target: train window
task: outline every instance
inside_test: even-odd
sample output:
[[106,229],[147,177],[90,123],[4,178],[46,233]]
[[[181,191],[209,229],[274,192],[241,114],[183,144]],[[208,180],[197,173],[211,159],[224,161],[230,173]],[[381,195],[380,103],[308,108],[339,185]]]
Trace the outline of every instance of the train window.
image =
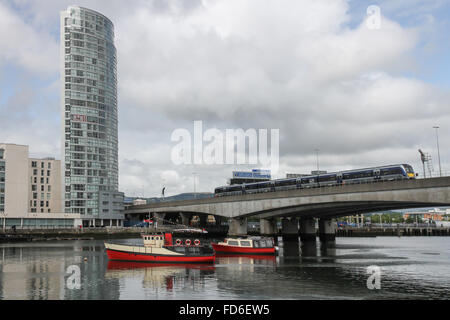
[[245,185],[245,189],[247,190],[258,189],[260,187],[259,184],[247,184],[249,185]]
[[301,181],[302,184],[314,183],[317,182],[317,177],[308,177],[306,178],[302,178]]
[[328,175],[326,176],[319,176],[318,180],[320,181],[318,182],[326,182],[335,181],[336,179],[336,175]]
[[295,185],[296,183],[296,179],[291,179],[287,180],[281,180],[275,181],[275,185],[276,187],[280,186],[284,186]]
[[346,173],[343,174],[343,179],[355,179],[371,177],[373,176],[373,171],[371,170],[367,170],[365,171],[361,171]]
[[403,174],[403,172],[401,168],[397,167],[395,168],[388,168],[382,169],[380,170],[380,174],[383,176],[388,175]]

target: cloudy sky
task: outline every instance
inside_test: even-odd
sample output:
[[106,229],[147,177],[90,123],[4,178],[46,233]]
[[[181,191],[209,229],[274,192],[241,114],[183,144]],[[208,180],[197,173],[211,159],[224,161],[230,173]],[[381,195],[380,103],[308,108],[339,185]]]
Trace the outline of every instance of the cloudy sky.
[[[167,195],[193,191],[195,178],[196,191],[210,192],[216,186],[225,184],[232,171],[253,168],[248,165],[174,165],[171,159],[171,151],[177,143],[170,140],[175,129],[183,128],[193,132],[193,121],[202,120],[204,130],[215,127],[223,133],[227,129],[279,129],[280,168],[275,177],[284,177],[286,173],[306,173],[316,169],[316,149],[319,149],[319,168],[328,171],[397,163],[410,163],[422,175],[422,168],[418,147],[431,154],[436,175],[439,168],[434,126],[438,124],[442,171],[450,173],[450,0],[387,0],[383,1],[341,0],[119,0],[0,0],[0,142],[27,144],[33,157],[53,156],[61,159],[61,134],[59,51],[59,12],[74,4],[100,11],[114,22],[118,54],[119,108],[119,188],[129,196],[159,196],[164,184]],[[381,11],[380,29],[368,28],[368,5],[377,5]]]

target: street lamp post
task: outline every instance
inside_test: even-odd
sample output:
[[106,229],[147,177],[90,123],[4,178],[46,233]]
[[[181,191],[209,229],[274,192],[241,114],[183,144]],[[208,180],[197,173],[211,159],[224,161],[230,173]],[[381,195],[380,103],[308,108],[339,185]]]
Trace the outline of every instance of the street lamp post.
[[439,126],[433,126],[433,127],[436,131],[437,148],[438,152],[439,171],[440,176],[442,176],[441,167],[440,154],[439,145],[438,132]]
[[194,182],[194,197],[196,200],[196,172],[191,173],[193,174]]

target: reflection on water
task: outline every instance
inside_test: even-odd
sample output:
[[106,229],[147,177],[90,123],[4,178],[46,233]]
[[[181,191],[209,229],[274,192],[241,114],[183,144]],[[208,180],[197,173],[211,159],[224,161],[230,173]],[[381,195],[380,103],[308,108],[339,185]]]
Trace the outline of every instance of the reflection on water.
[[[38,243],[0,244],[0,299],[111,299],[274,299],[450,299],[450,237],[414,238],[381,237],[377,238],[339,238],[333,243],[283,241],[279,239],[279,254],[275,256],[260,256],[250,255],[242,256],[218,255],[215,264],[201,265],[132,263],[108,261],[102,241],[53,241]],[[367,289],[367,266],[376,265],[381,268],[381,290],[371,290]],[[69,272],[73,266],[79,271],[79,275]],[[78,281],[79,287],[70,286]]]

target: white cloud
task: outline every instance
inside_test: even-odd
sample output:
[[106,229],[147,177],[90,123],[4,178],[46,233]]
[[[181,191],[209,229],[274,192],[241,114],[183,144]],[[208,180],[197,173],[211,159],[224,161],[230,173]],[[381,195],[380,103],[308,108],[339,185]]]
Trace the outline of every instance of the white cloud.
[[[410,162],[420,169],[417,147],[421,147],[435,154],[433,125],[441,124],[441,145],[445,147],[450,129],[448,103],[449,93],[408,75],[418,67],[413,54],[426,35],[421,27],[407,28],[383,16],[380,30],[368,30],[364,17],[349,17],[350,2],[342,0],[315,1],[261,0],[233,1],[206,0],[180,1],[92,1],[80,0],[79,4],[104,13],[114,22],[118,55],[119,103],[119,152],[121,189],[132,194],[160,195],[164,180],[168,194],[193,190],[193,172],[198,172],[197,191],[212,191],[215,186],[225,183],[237,166],[175,166],[170,162],[171,132],[179,127],[192,130],[193,120],[203,120],[206,128],[280,128],[281,172],[305,172],[315,169],[315,148],[320,148],[322,168],[330,170],[389,163]],[[53,35],[58,28],[60,11],[72,3],[68,1],[50,0],[43,2],[14,0],[21,11],[17,13],[0,4],[0,24],[14,25],[17,31],[14,35],[2,33],[0,37],[6,48],[0,55],[0,62],[17,64],[33,72],[58,74],[58,47]],[[52,145],[59,145],[59,136],[54,134],[54,126],[48,126],[42,136],[54,138]],[[399,10],[382,3],[382,13]],[[21,140],[35,135],[32,131],[24,129]],[[359,21],[353,29],[348,27],[348,21]],[[450,154],[441,149],[441,158],[446,159]],[[30,120],[38,124],[42,118],[37,116]],[[434,23],[427,23],[427,30],[434,27]],[[59,90],[57,85],[51,85],[55,93]],[[419,6],[429,14],[430,9]]]
[[59,64],[55,63],[59,58],[59,49],[57,43],[48,33],[37,30],[25,22],[15,13],[2,3],[0,3],[0,39],[1,46],[0,55],[0,66],[11,63],[27,70],[48,75],[59,71]]

